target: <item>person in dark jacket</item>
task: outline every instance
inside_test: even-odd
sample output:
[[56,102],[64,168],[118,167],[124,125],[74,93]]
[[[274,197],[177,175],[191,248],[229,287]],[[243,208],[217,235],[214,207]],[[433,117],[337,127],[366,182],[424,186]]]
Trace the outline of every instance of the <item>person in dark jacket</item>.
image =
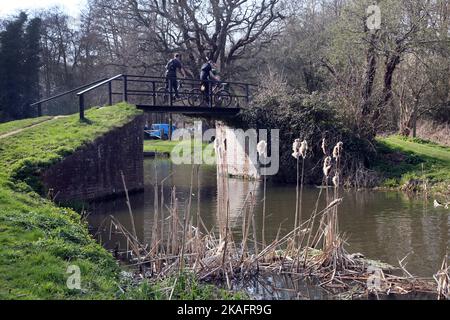
[[202,65],[200,75],[201,85],[201,89],[204,95],[204,101],[209,104],[211,85],[213,81],[219,81],[218,77],[215,76],[213,71],[217,68],[214,62],[210,59],[207,62]]
[[177,99],[179,98],[178,86],[177,75],[177,71],[180,71],[185,79],[186,77],[186,72],[181,61],[181,54],[177,53],[173,56],[175,57],[169,61],[166,66],[166,89],[168,92],[171,88],[173,93],[174,92],[176,100]]

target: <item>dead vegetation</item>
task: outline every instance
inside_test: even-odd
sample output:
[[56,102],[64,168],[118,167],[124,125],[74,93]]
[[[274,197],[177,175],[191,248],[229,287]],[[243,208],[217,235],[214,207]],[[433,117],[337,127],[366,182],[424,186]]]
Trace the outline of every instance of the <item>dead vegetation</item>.
[[[446,259],[441,270],[435,277],[438,286],[430,279],[422,279],[414,277],[406,270],[404,260],[399,261],[401,275],[396,275],[391,266],[365,259],[362,254],[350,254],[345,250],[346,236],[339,229],[338,207],[343,200],[339,195],[340,159],[342,149],[334,150],[332,157],[325,154],[324,169],[324,185],[319,194],[316,207],[310,219],[297,223],[293,230],[282,236],[281,225],[276,239],[266,245],[259,241],[255,223],[255,213],[256,201],[255,192],[251,192],[247,195],[242,211],[242,239],[236,240],[231,230],[229,220],[229,190],[226,172],[218,175],[219,198],[218,226],[217,231],[207,229],[200,215],[200,203],[197,203],[197,212],[193,213],[192,197],[195,177],[198,172],[198,167],[193,167],[191,174],[190,196],[181,207],[173,186],[169,204],[164,203],[164,179],[160,186],[155,182],[155,204],[151,243],[145,245],[139,242],[134,231],[130,232],[115,218],[111,216],[109,228],[110,238],[114,232],[126,238],[126,251],[116,253],[131,263],[141,277],[156,281],[185,272],[192,273],[198,280],[223,285],[232,290],[237,282],[241,282],[267,275],[282,275],[298,279],[311,278],[316,279],[321,287],[334,294],[343,294],[348,293],[350,298],[396,294],[403,295],[412,293],[437,294],[446,300],[449,296],[449,271]],[[327,198],[326,208],[319,208],[319,201],[322,196]],[[328,188],[328,179],[333,175],[334,188]],[[218,170],[226,170],[226,164]],[[301,212],[301,203],[296,209]]]
[[439,300],[443,299],[448,300],[450,299],[450,269],[448,265],[448,256],[447,254],[443,261],[441,269],[434,277],[434,278],[437,283],[437,288],[438,298]]
[[417,137],[420,137],[422,139],[431,141],[435,143],[450,147],[450,124],[446,123],[441,124],[430,121],[424,121],[419,121],[417,128]]

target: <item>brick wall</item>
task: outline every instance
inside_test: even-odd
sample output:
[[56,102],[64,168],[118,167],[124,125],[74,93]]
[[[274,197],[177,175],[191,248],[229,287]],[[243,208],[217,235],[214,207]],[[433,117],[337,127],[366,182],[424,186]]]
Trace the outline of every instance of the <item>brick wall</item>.
[[55,198],[55,202],[92,200],[120,195],[124,193],[121,172],[124,172],[127,188],[130,192],[143,190],[144,186],[143,157],[143,138],[144,116],[138,116],[132,121],[122,127],[113,130],[86,146],[52,167],[43,174],[42,180],[45,187]]

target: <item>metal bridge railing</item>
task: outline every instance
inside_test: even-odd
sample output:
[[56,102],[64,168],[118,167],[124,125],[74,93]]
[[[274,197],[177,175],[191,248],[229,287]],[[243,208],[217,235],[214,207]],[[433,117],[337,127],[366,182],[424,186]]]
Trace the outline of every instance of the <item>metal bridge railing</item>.
[[126,75],[125,75],[120,74],[113,77],[96,84],[82,91],[77,93],[77,95],[79,99],[79,109],[80,119],[84,119],[86,117],[84,116],[85,110],[85,100],[84,98],[86,93],[88,93],[105,85],[108,85],[108,104],[112,106],[112,81],[122,78],[123,84],[124,82],[123,89],[123,101],[128,101],[127,94],[127,82]]
[[[170,107],[178,106],[193,107],[226,108],[231,107],[238,108],[242,107],[240,101],[244,100],[246,105],[250,102],[252,90],[257,86],[247,83],[237,82],[206,81],[191,79],[178,79],[177,86],[179,98],[175,97],[176,90],[172,86],[172,82],[163,77],[142,76],[138,75],[119,74],[108,79],[105,78],[60,94],[40,101],[33,104],[30,106],[38,106],[38,116],[42,115],[41,104],[75,92],[78,97],[80,119],[85,119],[85,95],[102,87],[107,86],[108,94],[108,105],[112,105],[114,96],[121,96],[123,102],[129,102],[130,97],[138,97],[141,99],[151,99],[147,104],[139,104],[147,107],[167,107],[167,112],[170,112]],[[121,82],[119,91],[113,83]]]
[[50,97],[31,104],[30,107],[37,107],[37,113],[38,117],[42,116],[42,104],[70,94],[74,93],[87,87],[89,87],[98,83],[99,82],[106,80],[106,78],[98,80],[97,80],[88,84],[81,86],[78,87],[73,89]]

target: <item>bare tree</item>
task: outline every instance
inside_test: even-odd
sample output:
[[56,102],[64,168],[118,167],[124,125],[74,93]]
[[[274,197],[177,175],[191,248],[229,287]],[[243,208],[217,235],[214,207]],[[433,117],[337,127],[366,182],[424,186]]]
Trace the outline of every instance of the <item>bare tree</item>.
[[154,36],[158,39],[161,46],[167,52],[172,52],[178,50],[184,51],[189,58],[189,62],[195,73],[206,59],[210,58],[219,64],[223,73],[230,73],[234,62],[244,58],[248,58],[248,48],[259,40],[270,41],[280,33],[279,26],[276,22],[284,18],[281,12],[280,0],[210,0],[206,1],[192,0],[128,0],[129,10],[133,18],[149,30],[155,32]]

